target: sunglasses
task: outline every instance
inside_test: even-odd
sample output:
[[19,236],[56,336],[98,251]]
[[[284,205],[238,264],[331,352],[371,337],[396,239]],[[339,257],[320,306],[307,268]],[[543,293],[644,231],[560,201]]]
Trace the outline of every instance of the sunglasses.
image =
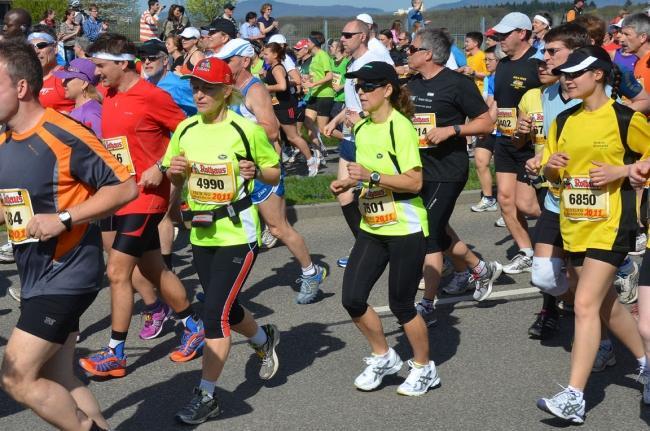
[[421,48],[417,48],[412,45],[408,47],[409,54],[411,54],[412,55],[418,52],[423,51],[428,51],[428,49],[420,47]]
[[512,31],[505,33],[496,33],[490,37],[497,42],[500,42],[506,39],[516,30],[512,30]]
[[40,50],[44,49],[47,47],[52,45],[51,43],[45,42],[39,42],[31,45],[33,46],[33,47]]
[[363,32],[341,32],[341,36],[346,39],[350,39],[354,36],[358,34],[360,34]]
[[154,62],[162,58],[161,56],[144,56],[140,59],[144,62]]
[[361,90],[365,93],[367,93],[372,92],[379,88],[386,86],[389,83],[385,82],[357,82],[355,85],[355,90],[357,93],[360,89]]
[[547,53],[552,57],[559,51],[563,49],[567,49],[568,48],[564,48],[560,47],[561,48],[542,48],[540,51],[543,56],[546,52]]
[[592,71],[594,69],[590,69],[588,68],[583,70],[574,72],[562,72],[561,74],[568,80],[573,80],[583,75],[588,71]]

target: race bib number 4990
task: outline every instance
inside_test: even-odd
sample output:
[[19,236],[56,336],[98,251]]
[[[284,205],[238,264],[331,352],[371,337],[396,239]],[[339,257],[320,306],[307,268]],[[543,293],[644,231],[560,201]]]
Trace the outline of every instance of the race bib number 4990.
[[29,237],[27,230],[27,226],[34,214],[29,192],[25,189],[6,189],[0,191],[0,200],[5,220],[9,241],[14,244],[18,244],[30,242],[36,242],[39,240]]
[[234,197],[236,185],[232,162],[226,162],[218,164],[206,164],[193,161],[190,165],[190,175],[188,183],[188,187],[190,196],[194,201],[205,204],[213,204],[217,205],[231,202]]

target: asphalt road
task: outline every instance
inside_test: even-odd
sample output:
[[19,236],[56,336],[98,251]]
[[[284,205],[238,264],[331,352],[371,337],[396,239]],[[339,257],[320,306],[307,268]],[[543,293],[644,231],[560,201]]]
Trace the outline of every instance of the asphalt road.
[[[493,299],[481,304],[445,299],[439,307],[439,324],[429,329],[432,354],[442,380],[442,386],[418,398],[401,397],[394,392],[407,373],[405,366],[397,377],[388,377],[378,390],[367,394],[356,390],[352,382],[364,365],[362,359],[370,350],[339,303],[343,271],[335,266],[336,259],[345,254],[353,243],[341,216],[299,220],[294,226],[304,235],[316,261],[329,267],[331,273],[324,285],[324,294],[316,304],[299,306],[294,303],[299,267],[284,245],[261,253],[240,300],[261,323],[274,322],[283,331],[278,351],[281,363],[277,376],[265,383],[257,378],[257,363],[245,341],[238,335],[217,390],[224,409],[221,417],[195,428],[201,430],[353,430],[425,429],[442,430],[547,430],[564,425],[534,407],[537,397],[554,395],[568,379],[569,353],[573,324],[571,316],[562,320],[560,336],[545,343],[528,339],[526,332],[540,306],[539,295],[530,289],[529,276],[502,276],[497,283]],[[200,360],[182,364],[172,363],[167,356],[177,343],[181,325],[169,325],[159,339],[144,342],[137,337],[141,317],[135,314],[127,343],[128,373],[124,379],[89,382],[109,421],[116,430],[162,430],[193,429],[174,423],[173,415],[189,398],[200,377]],[[640,385],[635,381],[635,360],[628,352],[616,344],[617,365],[591,378],[586,394],[588,406],[587,421],[582,430],[641,430],[650,427],[650,409],[641,405]],[[458,207],[452,222],[459,234],[487,258],[503,261],[514,251],[505,229],[492,227],[497,213],[473,214],[466,205]],[[105,289],[82,320],[83,338],[78,347],[78,355],[96,351],[107,343],[109,335],[109,297]],[[0,355],[18,315],[18,305],[5,293],[8,286],[18,282],[14,265],[3,265],[0,274]],[[25,410],[0,391],[0,430],[39,430],[49,428],[32,413]],[[390,343],[406,361],[411,351],[395,318],[383,311],[383,323]],[[176,254],[177,272],[193,297],[199,288],[186,247]],[[384,311],[388,301],[385,274],[371,295],[370,304]]]

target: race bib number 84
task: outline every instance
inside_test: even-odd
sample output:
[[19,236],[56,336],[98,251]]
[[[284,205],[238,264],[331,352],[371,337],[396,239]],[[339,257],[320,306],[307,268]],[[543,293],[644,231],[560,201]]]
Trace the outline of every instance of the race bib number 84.
[[18,244],[39,241],[30,237],[27,232],[27,226],[34,214],[29,192],[25,189],[7,189],[5,190],[0,190],[0,200],[5,220],[9,241],[14,244]]

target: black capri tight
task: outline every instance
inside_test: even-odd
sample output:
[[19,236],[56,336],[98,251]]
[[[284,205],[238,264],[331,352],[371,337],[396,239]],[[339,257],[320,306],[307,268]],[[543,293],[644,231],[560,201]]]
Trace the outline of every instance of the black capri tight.
[[205,329],[205,337],[210,339],[230,337],[230,327],[241,323],[244,318],[244,309],[239,303],[237,298],[252,268],[257,256],[258,248],[256,243],[232,246],[210,247],[192,245],[194,265],[205,294],[205,302],[202,316]]
[[414,304],[416,294],[422,275],[422,270],[426,249],[426,242],[422,232],[401,236],[386,236],[376,235],[360,230],[359,234],[350,255],[344,275],[342,293],[342,304],[352,318],[361,317],[366,311],[368,306],[367,301],[371,290],[389,263],[389,306],[391,311],[397,318],[400,324],[405,324],[412,320],[417,314]]

